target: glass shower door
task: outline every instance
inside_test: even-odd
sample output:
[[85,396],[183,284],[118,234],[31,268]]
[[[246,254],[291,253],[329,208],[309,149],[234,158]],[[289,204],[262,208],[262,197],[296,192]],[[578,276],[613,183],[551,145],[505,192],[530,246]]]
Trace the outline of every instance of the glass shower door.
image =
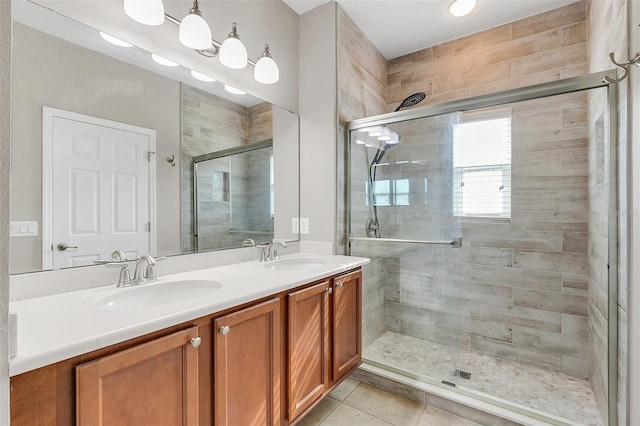
[[460,219],[454,216],[454,197],[453,130],[460,117],[459,112],[352,130],[350,136],[350,254],[370,257],[373,261],[365,270],[363,341],[365,360],[391,367],[405,374],[415,376],[422,380],[453,385],[458,382],[460,345],[466,344],[461,339],[459,282],[469,273],[456,262],[460,252],[452,244],[461,234]]

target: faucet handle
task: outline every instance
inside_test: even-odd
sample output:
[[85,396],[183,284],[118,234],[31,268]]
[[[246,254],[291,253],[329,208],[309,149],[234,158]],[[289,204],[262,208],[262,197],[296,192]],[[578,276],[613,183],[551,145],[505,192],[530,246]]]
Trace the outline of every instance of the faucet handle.
[[120,261],[116,262],[110,262],[103,264],[109,268],[114,268],[119,267],[121,268],[117,285],[117,287],[121,287],[129,285],[132,283],[131,277],[128,268],[129,264],[125,261]]
[[287,248],[288,246],[287,245],[284,241],[280,240],[273,240],[273,244],[271,256],[270,255],[270,260],[277,260],[279,259],[277,246],[278,244],[282,246],[283,248]]
[[242,241],[242,247],[256,247],[256,241],[250,238],[247,238]]

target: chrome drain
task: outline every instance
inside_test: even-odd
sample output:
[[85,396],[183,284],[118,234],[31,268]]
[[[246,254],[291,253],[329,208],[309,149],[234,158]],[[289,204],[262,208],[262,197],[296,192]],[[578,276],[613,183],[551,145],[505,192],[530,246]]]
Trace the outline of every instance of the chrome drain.
[[472,373],[457,369],[456,369],[454,373],[454,375],[463,379],[470,379]]

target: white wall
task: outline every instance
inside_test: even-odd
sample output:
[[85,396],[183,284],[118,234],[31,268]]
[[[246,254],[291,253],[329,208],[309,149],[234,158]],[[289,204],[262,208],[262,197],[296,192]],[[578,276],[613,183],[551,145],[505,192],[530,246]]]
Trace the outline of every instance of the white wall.
[[[638,191],[640,187],[640,69],[633,67],[630,73],[630,82],[628,108],[629,132],[628,138],[631,149],[631,157],[629,194],[632,213],[630,231],[630,281],[629,304],[629,370],[628,374],[629,392],[629,411],[628,424],[633,425],[640,424],[640,364],[640,195]],[[634,0],[628,2],[630,36],[629,43],[629,59],[640,51],[640,1]],[[627,58],[622,58],[618,60],[623,62]]]
[[336,29],[336,6],[334,2],[329,2],[302,15],[300,20],[300,125],[301,217],[309,218],[310,226],[308,235],[302,235],[302,241],[313,241],[334,243],[336,232],[336,179],[337,175],[336,158],[337,114]]
[[[265,43],[269,44],[271,53],[278,64],[280,72],[280,81],[273,85],[263,85],[253,80],[253,66],[248,66],[242,70],[232,70],[222,66],[217,58],[206,58],[178,43],[178,26],[168,22],[155,27],[139,24],[131,19],[124,13],[121,0],[70,1],[66,0],[33,0],[39,4],[154,53],[206,74],[291,111],[298,112],[298,15],[281,1],[200,1],[200,9],[211,28],[214,39],[222,43],[230,31],[232,22],[237,22],[239,36],[247,48],[250,58],[256,60]],[[184,17],[193,4],[191,0],[164,1],[165,12],[179,19]]]
[[[5,164],[0,169],[0,426],[9,425],[9,395],[8,332],[7,328],[8,320],[9,285],[9,229],[10,169]],[[10,90],[11,64],[11,2],[5,1],[0,1],[0,158],[7,159],[10,153],[10,107],[11,103]]]

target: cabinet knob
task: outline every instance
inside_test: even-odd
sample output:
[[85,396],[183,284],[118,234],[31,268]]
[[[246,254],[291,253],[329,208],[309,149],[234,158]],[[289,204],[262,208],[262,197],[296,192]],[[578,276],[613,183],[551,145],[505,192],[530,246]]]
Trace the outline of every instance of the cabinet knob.
[[341,282],[339,282],[335,285],[339,288],[342,288],[343,287],[343,283]]
[[330,294],[332,294],[333,290],[333,288],[332,287],[328,287],[325,291]]
[[225,335],[225,336],[229,334],[230,330],[230,327],[228,326],[221,326],[219,330],[221,334]]
[[200,337],[190,338],[190,344],[195,348],[199,347],[201,343],[201,339]]

